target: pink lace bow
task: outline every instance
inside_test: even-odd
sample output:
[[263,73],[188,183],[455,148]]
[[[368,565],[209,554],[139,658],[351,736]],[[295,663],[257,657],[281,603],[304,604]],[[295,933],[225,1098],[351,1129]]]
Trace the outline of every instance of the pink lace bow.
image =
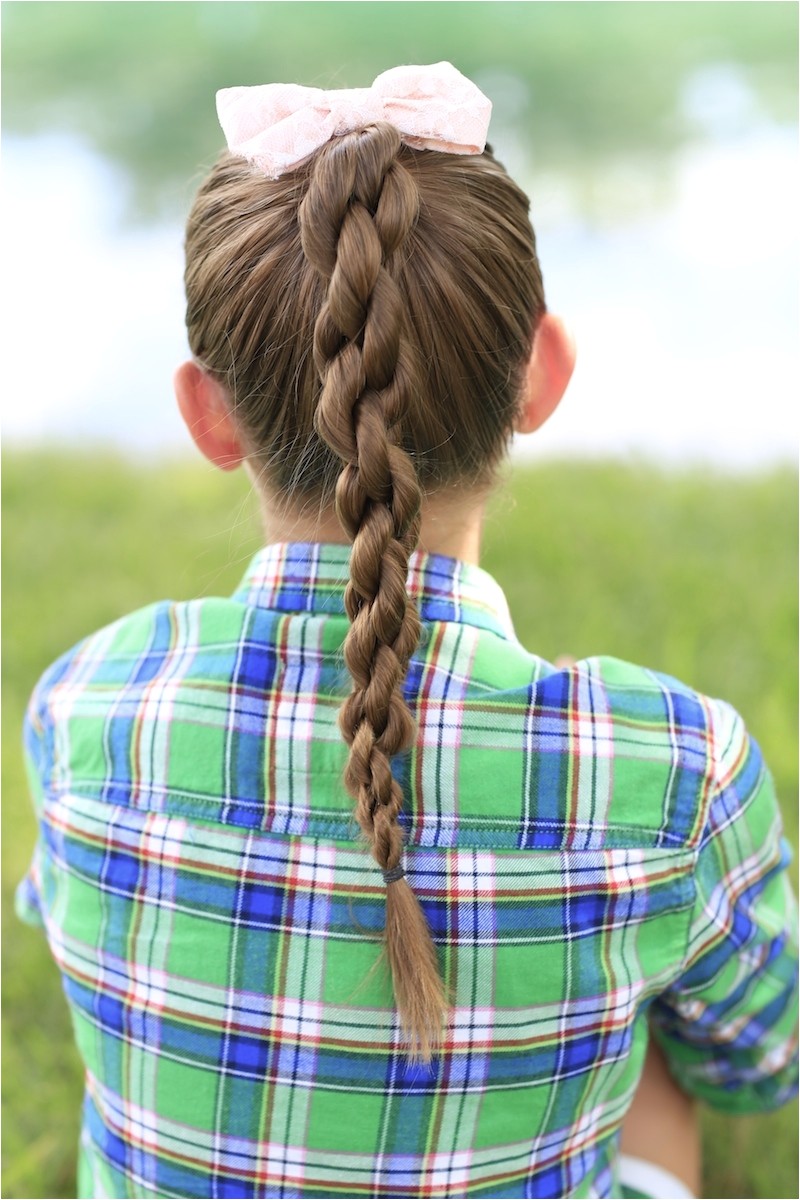
[[392,123],[409,146],[461,154],[479,154],[484,150],[492,105],[489,99],[450,63],[442,62],[427,66],[400,66],[381,73],[369,88],[326,91],[293,84],[273,84],[223,89],[217,92],[217,113],[230,150],[253,163],[270,178],[275,180],[332,138],[381,120]]

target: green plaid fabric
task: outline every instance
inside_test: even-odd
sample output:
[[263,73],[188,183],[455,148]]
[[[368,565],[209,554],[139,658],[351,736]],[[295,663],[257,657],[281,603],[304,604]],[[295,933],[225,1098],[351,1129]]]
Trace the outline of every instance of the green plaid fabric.
[[392,764],[406,796],[404,866],[430,923],[445,978],[457,998],[446,1045],[431,1065],[411,1067],[404,1058],[388,973],[379,961],[386,886],[362,844],[341,779],[347,751],[337,725],[338,708],[351,686],[341,653],[348,626],[343,601],[349,546],[278,542],[259,551],[234,597],[155,603],[88,638],[49,668],[32,697],[24,735],[41,831],[31,868],[17,891],[20,915],[43,924],[61,975],[86,1076],[78,1195],[89,1197],[600,1197],[618,1195],[618,1134],[639,1078],[651,1027],[684,1088],[723,1110],[752,1111],[781,1105],[796,1089],[796,932],[778,806],[757,746],[733,709],[668,678],[613,658],[592,658],[560,671],[518,643],[501,586],[482,568],[447,556],[414,552],[407,582],[422,615],[423,634],[404,688],[419,725],[416,745]]

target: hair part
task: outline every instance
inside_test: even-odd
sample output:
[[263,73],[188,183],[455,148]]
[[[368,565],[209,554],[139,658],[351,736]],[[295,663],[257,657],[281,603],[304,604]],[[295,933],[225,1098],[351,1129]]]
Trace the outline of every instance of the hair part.
[[[391,772],[391,759],[414,746],[417,724],[402,690],[421,632],[419,613],[406,588],[410,554],[418,546],[423,496],[448,487],[488,488],[508,449],[534,332],[545,305],[527,198],[490,154],[464,156],[409,149],[391,124],[381,122],[328,142],[291,173],[275,181],[253,173],[242,159],[223,153],[199,191],[186,226],[187,325],[191,350],[199,364],[224,385],[246,444],[279,508],[310,498],[334,509],[352,548],[344,603],[350,623],[342,654],[354,684],[340,711],[338,724],[349,751],[343,779],[365,842],[384,873],[399,865],[402,854],[402,788]],[[409,1058],[427,1063],[444,1038],[449,1005],[429,925],[406,877],[387,883],[384,945]]]

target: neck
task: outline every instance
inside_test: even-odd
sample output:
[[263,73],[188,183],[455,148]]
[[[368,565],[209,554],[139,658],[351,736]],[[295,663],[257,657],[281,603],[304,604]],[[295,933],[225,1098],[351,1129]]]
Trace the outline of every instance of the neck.
[[[479,565],[481,537],[486,496],[473,493],[466,495],[429,498],[423,505],[419,549],[425,552],[441,554]],[[261,498],[262,519],[267,542],[300,541],[350,544],[333,510],[316,511],[279,509],[263,492]]]

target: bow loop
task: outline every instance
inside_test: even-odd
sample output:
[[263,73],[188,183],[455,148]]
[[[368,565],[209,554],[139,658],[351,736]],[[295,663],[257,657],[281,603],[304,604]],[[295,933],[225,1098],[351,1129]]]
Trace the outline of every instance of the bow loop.
[[398,66],[380,74],[370,88],[326,91],[294,84],[273,84],[222,89],[217,94],[217,112],[230,151],[247,159],[267,176],[276,179],[302,161],[329,140],[385,119],[397,128],[403,141],[414,147],[460,154],[479,154],[484,150],[492,104],[477,87],[447,61],[429,66]]

